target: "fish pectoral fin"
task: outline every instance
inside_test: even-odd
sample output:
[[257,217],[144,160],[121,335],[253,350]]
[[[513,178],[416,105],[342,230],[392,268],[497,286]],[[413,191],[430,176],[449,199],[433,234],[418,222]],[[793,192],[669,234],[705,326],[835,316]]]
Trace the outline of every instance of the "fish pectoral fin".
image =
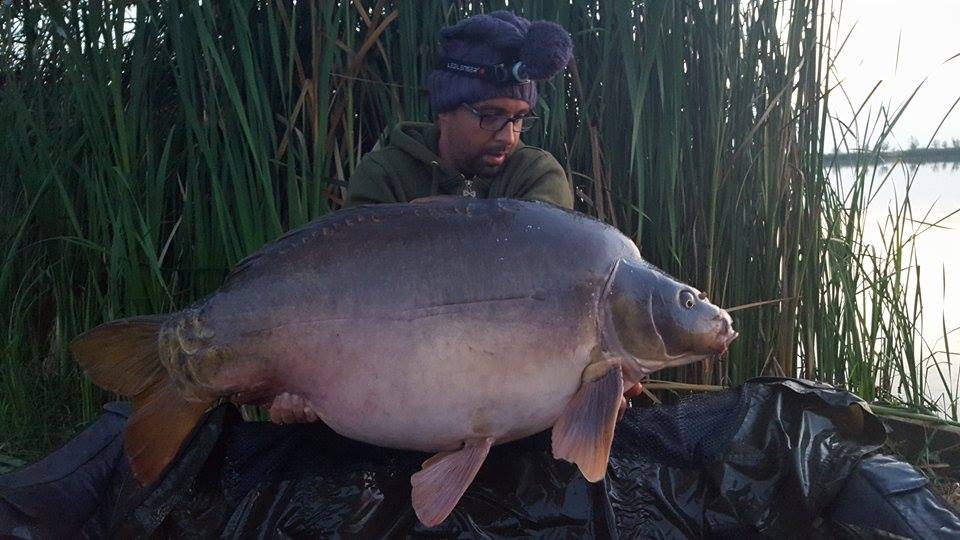
[[181,447],[211,404],[206,402],[193,402],[185,400],[176,389],[172,380],[165,377],[134,397],[134,412],[124,432],[124,445],[134,477],[143,485],[153,484],[178,453]]
[[411,477],[412,491],[412,505],[420,521],[429,528],[438,525],[448,517],[476,475],[484,461],[494,441],[491,436],[482,439],[467,441],[462,449],[451,452],[440,452],[424,462],[421,470]]
[[617,361],[602,361],[589,365],[584,372],[581,387],[567,405],[552,429],[552,448],[554,457],[575,463],[588,481],[595,482],[603,478],[606,472],[612,439],[623,391],[623,380],[621,367]]

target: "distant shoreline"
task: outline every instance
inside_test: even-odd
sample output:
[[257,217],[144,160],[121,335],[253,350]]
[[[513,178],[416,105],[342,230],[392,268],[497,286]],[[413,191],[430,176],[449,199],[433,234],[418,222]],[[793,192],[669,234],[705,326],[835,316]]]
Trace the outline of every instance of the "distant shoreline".
[[876,161],[889,164],[897,161],[916,164],[931,163],[953,163],[960,162],[960,148],[956,147],[949,148],[922,148],[894,151],[880,151],[880,152],[865,150],[857,152],[824,155],[824,163],[845,166],[855,165],[859,163],[870,163]]

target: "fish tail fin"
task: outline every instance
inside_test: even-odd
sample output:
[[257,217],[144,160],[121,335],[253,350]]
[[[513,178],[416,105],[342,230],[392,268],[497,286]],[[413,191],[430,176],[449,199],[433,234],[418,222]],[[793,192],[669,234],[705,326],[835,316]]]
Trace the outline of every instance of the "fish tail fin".
[[106,323],[78,336],[70,345],[73,355],[94,383],[103,388],[131,398],[134,404],[134,412],[125,430],[124,438],[126,451],[135,478],[144,486],[153,483],[173,459],[211,402],[192,402],[185,399],[178,391],[159,358],[159,332],[168,315],[134,317]]
[[174,458],[212,403],[189,401],[184,398],[170,378],[166,376],[134,397],[134,412],[124,432],[124,444],[133,475],[142,485],[149,485],[155,482]]
[[90,379],[101,388],[129,397],[136,396],[165,375],[165,371],[159,359],[159,331],[168,316],[140,316],[105,323],[78,336],[70,345],[71,351]]

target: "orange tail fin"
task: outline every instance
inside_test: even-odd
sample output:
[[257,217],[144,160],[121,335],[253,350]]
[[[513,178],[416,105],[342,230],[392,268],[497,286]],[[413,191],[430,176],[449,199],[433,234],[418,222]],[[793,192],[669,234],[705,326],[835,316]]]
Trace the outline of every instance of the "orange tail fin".
[[158,333],[167,316],[149,316],[124,319],[103,324],[81,335],[70,344],[72,353],[94,383],[103,388],[133,398],[134,412],[125,430],[125,448],[134,475],[141,484],[147,485],[154,482],[173,459],[211,403],[187,401],[176,389],[159,359]]

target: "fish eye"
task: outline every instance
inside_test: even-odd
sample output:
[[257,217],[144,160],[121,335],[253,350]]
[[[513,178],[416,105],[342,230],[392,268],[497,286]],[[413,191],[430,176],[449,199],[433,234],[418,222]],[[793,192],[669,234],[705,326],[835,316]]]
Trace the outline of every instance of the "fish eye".
[[692,309],[696,304],[696,297],[690,290],[685,290],[680,293],[679,297],[680,303],[685,309]]

